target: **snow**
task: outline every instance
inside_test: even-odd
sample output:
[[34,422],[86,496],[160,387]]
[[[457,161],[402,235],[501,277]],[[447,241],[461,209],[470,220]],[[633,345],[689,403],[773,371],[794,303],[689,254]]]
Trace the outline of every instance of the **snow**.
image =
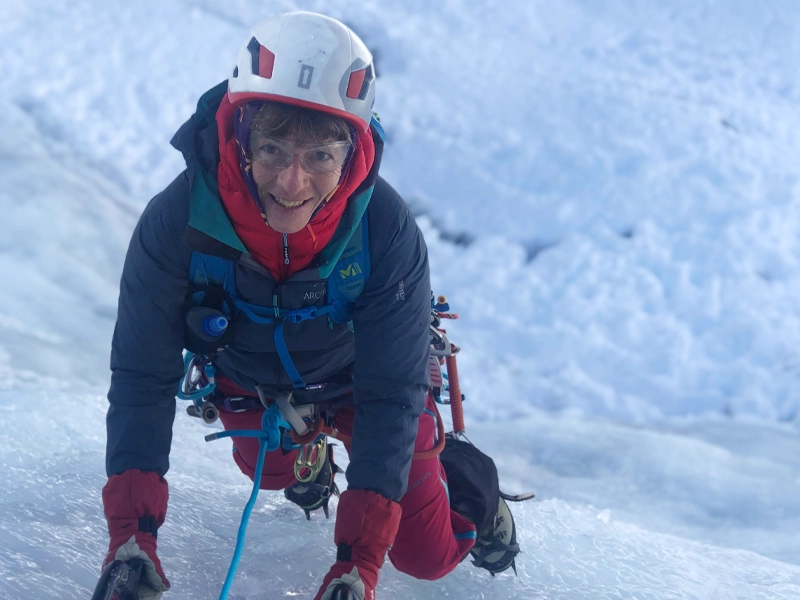
[[[496,460],[506,492],[535,491],[537,499],[513,507],[523,553],[517,559],[518,575],[491,576],[465,563],[440,582],[416,581],[385,565],[378,598],[552,599],[615,598],[800,598],[800,168],[799,14],[794,0],[664,0],[522,0],[360,1],[146,0],[135,2],[5,0],[0,8],[0,269],[7,275],[0,296],[0,597],[14,600],[90,597],[107,541],[99,494],[103,484],[108,353],[115,315],[118,279],[130,234],[143,205],[181,170],[181,158],[167,143],[204,91],[228,75],[236,51],[253,23],[275,12],[297,8],[326,12],[354,26],[378,55],[378,110],[389,137],[382,173],[412,204],[430,248],[434,292],[446,296],[460,317],[447,331],[462,349],[459,366],[469,437]],[[229,442],[204,443],[206,428],[179,409],[171,457],[169,514],[158,541],[175,599],[218,597],[251,485],[231,462]],[[335,555],[332,518],[309,521],[279,493],[261,493],[231,599],[310,597]]]

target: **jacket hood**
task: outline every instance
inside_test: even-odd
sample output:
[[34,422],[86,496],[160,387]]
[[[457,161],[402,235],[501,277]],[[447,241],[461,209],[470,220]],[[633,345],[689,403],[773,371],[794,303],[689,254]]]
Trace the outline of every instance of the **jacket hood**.
[[[227,93],[227,82],[222,82],[207,92],[199,99],[196,111],[188,121],[182,125],[173,137],[171,144],[182,153],[187,167],[187,175],[192,187],[190,206],[190,220],[186,232],[185,241],[194,250],[236,261],[244,260],[253,266],[254,259],[236,232],[220,197],[217,180],[217,174],[220,157],[217,112]],[[344,245],[364,213],[376,181],[383,148],[383,132],[376,120],[370,130],[374,147],[374,159],[366,177],[348,197],[345,212],[330,244],[334,249]],[[330,250],[326,246],[320,258],[325,259]]]
[[223,98],[227,92],[227,81],[224,81],[209,90],[199,99],[195,113],[180,127],[171,140],[171,145],[181,152],[187,165],[190,181],[198,168],[207,173],[215,176],[219,158],[217,125],[215,118],[216,112]]

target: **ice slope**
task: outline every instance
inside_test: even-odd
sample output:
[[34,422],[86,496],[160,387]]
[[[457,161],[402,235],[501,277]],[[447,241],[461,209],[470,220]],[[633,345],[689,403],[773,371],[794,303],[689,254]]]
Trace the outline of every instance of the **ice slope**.
[[[441,582],[417,582],[385,566],[380,598],[800,598],[800,456],[798,320],[798,56],[800,15],[792,1],[553,2],[272,2],[58,2],[9,0],[0,7],[0,264],[7,279],[0,293],[0,482],[0,597],[15,599],[88,598],[106,542],[98,491],[102,488],[107,357],[121,265],[130,232],[144,203],[181,169],[167,142],[203,90],[224,78],[249,25],[270,13],[295,7],[322,10],[347,21],[377,50],[380,89],[377,107],[389,135],[383,173],[413,204],[430,247],[434,290],[447,295],[461,318],[449,331],[464,350],[459,363],[470,437],[496,459],[505,489],[537,492],[537,500],[515,508],[523,551],[518,576],[491,577],[465,564]],[[202,443],[203,426],[179,413],[173,445],[170,516],[160,535],[161,553],[178,599],[217,597],[250,485],[232,466],[227,442]],[[332,523],[316,518],[310,523],[278,494],[262,495],[232,598],[310,597],[333,556]]]

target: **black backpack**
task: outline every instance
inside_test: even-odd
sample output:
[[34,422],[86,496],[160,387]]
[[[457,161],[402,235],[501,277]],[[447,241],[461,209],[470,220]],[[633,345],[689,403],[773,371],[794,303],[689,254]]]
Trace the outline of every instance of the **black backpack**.
[[445,446],[439,457],[446,473],[450,498],[450,505],[453,510],[475,524],[478,534],[494,526],[494,517],[497,512],[500,495],[497,469],[492,459],[470,443],[448,433]]

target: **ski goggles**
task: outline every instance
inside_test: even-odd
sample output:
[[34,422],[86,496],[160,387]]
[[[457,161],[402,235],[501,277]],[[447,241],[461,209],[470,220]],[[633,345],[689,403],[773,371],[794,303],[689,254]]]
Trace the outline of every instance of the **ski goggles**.
[[344,165],[348,157],[351,145],[349,141],[339,141],[313,145],[303,145],[297,146],[287,141],[262,135],[255,130],[251,137],[251,157],[253,161],[270,168],[283,169],[292,164],[295,156],[299,156],[304,170],[311,174],[328,173],[340,168]]

